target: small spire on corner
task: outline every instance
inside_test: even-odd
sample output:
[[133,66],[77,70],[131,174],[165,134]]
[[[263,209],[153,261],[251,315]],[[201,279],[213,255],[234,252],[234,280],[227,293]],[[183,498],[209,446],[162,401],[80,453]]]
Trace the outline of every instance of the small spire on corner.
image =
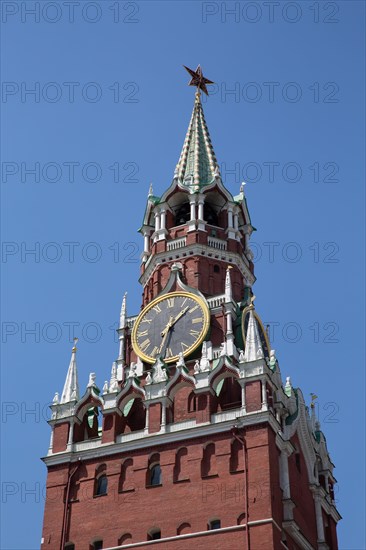
[[229,303],[232,302],[232,287],[230,271],[232,268],[232,266],[228,266],[226,271],[225,284],[225,303]]
[[74,338],[74,345],[72,349],[72,353],[70,362],[64,386],[61,396],[60,404],[79,400],[79,389],[77,368],[76,359],[76,352],[77,350],[76,345],[78,341],[78,338]]
[[119,328],[121,329],[125,328],[126,324],[126,318],[127,312],[126,303],[127,293],[126,291],[123,297],[120,315],[120,319]]
[[149,197],[153,196],[153,185],[154,184],[150,183],[148,194],[148,198]]

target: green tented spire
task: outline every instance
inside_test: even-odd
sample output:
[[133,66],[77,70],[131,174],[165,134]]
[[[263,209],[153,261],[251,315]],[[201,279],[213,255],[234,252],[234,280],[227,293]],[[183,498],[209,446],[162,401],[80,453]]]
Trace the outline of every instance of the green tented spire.
[[215,176],[219,174],[218,165],[212,145],[204,115],[199,92],[197,91],[195,97],[195,102],[191,118],[182,150],[176,170],[176,174],[181,182],[194,192],[198,191],[204,186],[213,183]]

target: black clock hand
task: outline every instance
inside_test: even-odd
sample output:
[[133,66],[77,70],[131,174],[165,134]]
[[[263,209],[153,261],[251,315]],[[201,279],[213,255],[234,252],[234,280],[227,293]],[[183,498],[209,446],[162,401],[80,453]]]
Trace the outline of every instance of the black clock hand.
[[168,336],[170,330],[172,326],[173,317],[170,317],[169,321],[166,326],[161,333],[161,334],[163,337],[163,339],[159,349],[159,352],[160,354],[164,346],[166,340]]
[[171,322],[171,328],[185,313],[189,310],[189,306],[188,306],[182,310]]

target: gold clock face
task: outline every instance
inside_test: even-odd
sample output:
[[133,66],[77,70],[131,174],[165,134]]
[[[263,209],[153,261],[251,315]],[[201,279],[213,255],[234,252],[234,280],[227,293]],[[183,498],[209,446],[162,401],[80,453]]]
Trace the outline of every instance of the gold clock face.
[[161,356],[167,363],[176,362],[180,353],[187,357],[202,343],[208,331],[210,314],[205,301],[200,297],[188,292],[172,292],[159,297],[146,306],[135,322],[132,333],[132,345],[135,352],[143,360],[150,363],[154,363],[157,357]]

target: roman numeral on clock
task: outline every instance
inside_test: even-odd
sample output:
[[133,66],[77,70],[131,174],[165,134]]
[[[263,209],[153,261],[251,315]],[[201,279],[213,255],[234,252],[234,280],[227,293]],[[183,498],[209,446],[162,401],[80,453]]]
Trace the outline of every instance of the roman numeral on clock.
[[156,305],[151,309],[157,313],[161,313],[162,310],[161,309],[159,305]]
[[148,324],[152,323],[152,319],[145,318],[141,320],[141,324],[144,323],[148,323]]
[[172,308],[174,307],[174,303],[175,299],[174,297],[172,298],[168,298],[167,301],[167,306],[168,308]]
[[148,332],[148,329],[143,331],[137,332],[137,337],[139,338],[145,336],[147,336]]
[[183,342],[181,342],[182,352],[183,350],[183,352],[189,348],[189,346]]
[[189,332],[191,336],[198,337],[200,334],[200,332],[192,329],[191,328],[190,332]]
[[203,317],[198,317],[200,318],[196,318],[192,319],[192,324],[200,323],[203,322]]
[[140,344],[140,347],[142,351],[146,351],[146,350],[148,347],[150,343],[150,339],[148,337],[145,341]]

